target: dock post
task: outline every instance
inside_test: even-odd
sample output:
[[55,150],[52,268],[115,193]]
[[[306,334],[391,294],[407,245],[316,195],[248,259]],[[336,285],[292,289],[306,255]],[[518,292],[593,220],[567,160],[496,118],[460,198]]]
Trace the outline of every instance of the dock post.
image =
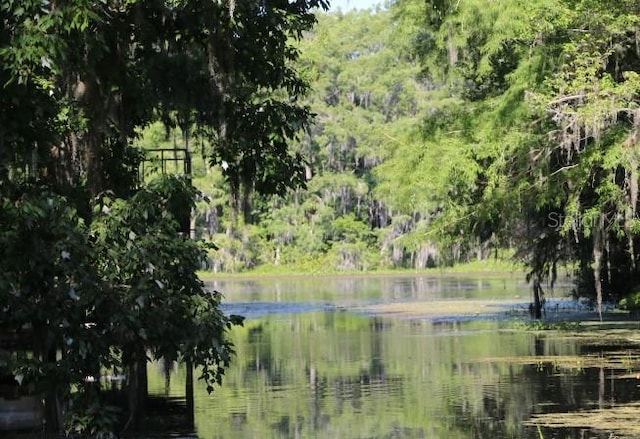
[[191,360],[186,360],[186,374],[185,393],[187,413],[187,422],[191,428],[195,427],[195,412],[194,395],[193,372],[193,368]]

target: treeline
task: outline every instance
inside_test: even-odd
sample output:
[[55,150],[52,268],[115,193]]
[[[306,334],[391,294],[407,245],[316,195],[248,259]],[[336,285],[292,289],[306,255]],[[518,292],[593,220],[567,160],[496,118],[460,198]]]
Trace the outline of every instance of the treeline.
[[299,44],[301,56],[294,65],[311,83],[305,104],[317,118],[293,148],[304,160],[304,183],[278,197],[248,193],[241,207],[245,215],[232,214],[219,168],[195,179],[212,202],[198,211],[197,231],[221,247],[211,255],[211,269],[228,271],[278,266],[312,270],[366,270],[384,267],[420,268],[490,257],[507,250],[529,267],[530,278],[536,282],[554,281],[562,265],[575,269],[579,293],[603,299],[622,297],[637,288],[638,270],[638,118],[640,7],[636,2],[546,0],[534,3],[518,0],[494,2],[484,0],[440,1],[399,0],[383,10],[320,14],[318,24]]
[[[404,31],[398,28],[393,14],[388,10],[318,13],[318,22],[312,31],[307,32],[298,46],[301,56],[294,66],[309,83],[310,90],[304,102],[316,118],[292,148],[303,159],[305,184],[280,196],[265,196],[252,192],[235,214],[230,201],[223,167],[207,168],[201,159],[195,158],[195,182],[208,201],[198,205],[195,226],[197,235],[213,241],[220,249],[211,252],[209,268],[216,271],[236,271],[259,268],[312,271],[365,270],[394,267],[423,268],[441,263],[436,241],[425,237],[424,232],[430,220],[429,206],[414,205],[409,209],[389,206],[395,195],[385,192],[384,180],[406,178],[402,171],[381,172],[381,166],[398,147],[415,136],[415,129],[425,116],[433,89],[419,79],[420,65],[411,47],[412,41]],[[164,128],[159,124],[148,129],[140,141],[145,147],[172,146],[181,135],[172,132],[166,137]],[[207,160],[207,145],[195,138],[195,150]]]

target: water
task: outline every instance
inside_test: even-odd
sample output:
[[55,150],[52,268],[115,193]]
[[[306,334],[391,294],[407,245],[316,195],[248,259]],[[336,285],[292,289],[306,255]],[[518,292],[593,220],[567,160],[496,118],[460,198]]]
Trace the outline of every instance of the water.
[[[518,276],[500,279],[451,277],[334,277],[220,281],[210,286],[225,293],[225,311],[247,316],[246,326],[232,330],[237,355],[222,384],[209,396],[201,383],[195,382],[195,434],[199,439],[286,438],[540,438],[539,427],[545,438],[609,438],[613,431],[578,428],[550,428],[536,425],[535,414],[611,408],[640,400],[639,381],[633,372],[638,354],[633,344],[618,346],[597,345],[590,337],[568,338],[561,332],[536,332],[514,329],[513,318],[505,319],[504,308],[473,317],[457,318],[455,311],[448,315],[388,316],[378,311],[381,304],[407,302],[413,307],[425,301],[434,304],[455,299],[499,300],[515,311],[527,309],[530,291]],[[184,391],[184,370],[176,368],[167,384],[158,364],[149,370],[150,393],[180,397]],[[556,301],[569,291],[567,286],[554,292]]]

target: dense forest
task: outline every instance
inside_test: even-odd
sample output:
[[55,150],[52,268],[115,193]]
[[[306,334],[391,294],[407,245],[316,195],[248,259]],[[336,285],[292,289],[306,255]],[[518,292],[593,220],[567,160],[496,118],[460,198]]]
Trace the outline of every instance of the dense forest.
[[[305,271],[368,270],[399,267],[423,268],[441,263],[436,241],[423,235],[431,219],[429,203],[416,203],[408,199],[400,203],[386,181],[395,178],[403,179],[407,177],[402,171],[380,168],[402,144],[416,138],[416,130],[427,112],[433,90],[419,79],[420,65],[416,56],[412,54],[411,39],[394,25],[394,15],[386,9],[360,11],[320,13],[314,30],[305,33],[298,45],[301,55],[294,65],[311,87],[303,102],[316,117],[291,148],[303,159],[304,175],[300,185],[281,194],[261,194],[251,188],[243,192],[245,199],[234,208],[223,163],[210,169],[207,141],[196,137],[190,142],[196,145],[194,155],[194,182],[208,201],[199,204],[194,226],[197,236],[211,240],[220,249],[210,253],[210,269],[217,271],[237,271],[260,268]],[[171,147],[184,138],[180,130],[168,131],[159,123],[146,129],[138,143],[146,148]]]
[[[25,1],[0,0],[0,213],[0,378],[18,392],[46,395],[47,428],[54,432],[108,434],[131,425],[143,410],[146,357],[188,361],[198,367],[208,391],[221,380],[235,350],[226,332],[241,319],[220,312],[221,293],[207,291],[196,272],[204,266],[217,273],[255,269],[315,272],[431,267],[506,255],[524,264],[536,293],[565,266],[574,274],[577,294],[594,298],[599,304],[635,293],[640,286],[639,248],[640,4],[634,0],[397,0],[375,10],[326,13],[326,0],[211,1],[193,0]],[[106,370],[127,373],[126,402],[116,411],[88,379]],[[627,298],[627,304],[640,304],[639,294]],[[64,416],[60,407],[76,407]]]
[[417,164],[413,172],[421,175],[437,156],[448,162],[434,179],[425,181],[422,189],[437,196],[438,211],[433,224],[447,245],[485,245],[514,248],[517,257],[528,265],[534,285],[544,280],[553,281],[561,264],[575,268],[578,294],[596,298],[599,305],[605,299],[618,299],[638,287],[637,249],[638,153],[638,85],[640,19],[638,2],[579,1],[571,2],[553,0],[533,3],[515,0],[500,2],[438,2],[428,5],[412,1],[400,2],[399,19],[419,28],[414,40],[422,64],[421,77],[446,91],[445,98],[435,103],[420,128],[422,145],[420,154],[408,145],[392,159],[395,166]]
[[298,185],[277,194],[257,191],[255,186],[244,187],[239,204],[229,200],[225,167],[204,168],[195,181],[211,202],[198,208],[197,233],[216,243],[221,249],[211,253],[210,268],[219,272],[278,266],[307,270],[365,270],[389,267],[423,268],[510,253],[527,266],[532,282],[554,281],[562,265],[576,272],[578,294],[613,300],[634,291],[638,279],[637,234],[638,168],[639,6],[634,2],[547,0],[543,2],[469,0],[465,2],[401,0],[375,10],[318,14],[318,24],[298,43],[301,55],[294,67],[309,81],[310,91],[303,102],[316,117],[292,147],[303,160],[304,174]]

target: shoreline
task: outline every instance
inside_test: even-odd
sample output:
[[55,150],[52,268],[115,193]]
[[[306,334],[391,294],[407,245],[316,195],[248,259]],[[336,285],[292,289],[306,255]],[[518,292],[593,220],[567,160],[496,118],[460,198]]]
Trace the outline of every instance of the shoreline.
[[199,271],[198,275],[202,281],[233,279],[258,279],[281,278],[302,278],[306,277],[318,279],[334,277],[349,278],[359,278],[370,277],[374,278],[395,277],[431,277],[435,278],[462,277],[503,278],[507,277],[512,278],[521,277],[523,281],[526,280],[526,272],[523,268],[506,269],[497,269],[475,270],[471,268],[465,270],[463,266],[458,269],[435,269],[413,270],[393,270],[340,272],[308,272],[286,271],[281,272],[253,271],[231,273],[225,272]]

